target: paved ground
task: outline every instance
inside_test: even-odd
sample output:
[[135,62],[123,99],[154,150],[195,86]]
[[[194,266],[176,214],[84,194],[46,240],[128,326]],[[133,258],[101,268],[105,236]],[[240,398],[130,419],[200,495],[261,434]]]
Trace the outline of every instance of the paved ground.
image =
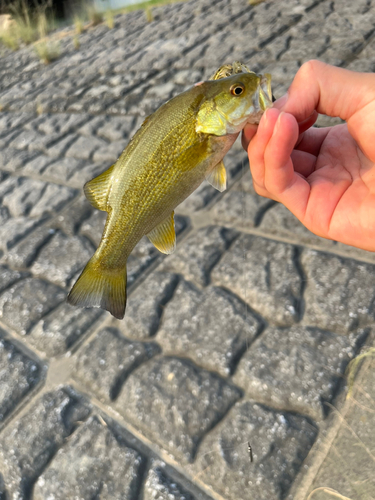
[[[61,59],[45,68],[28,47],[16,53],[3,52],[0,62],[0,368],[0,500],[80,499],[181,500],[306,499],[312,490],[327,486],[354,500],[375,499],[375,420],[374,365],[362,371],[355,398],[344,404],[346,363],[367,346],[374,345],[375,255],[310,235],[283,207],[254,194],[244,152],[237,144],[228,155],[229,189],[222,196],[206,183],[177,210],[178,248],[169,258],[158,253],[147,240],[141,241],[129,259],[128,278],[130,293],[125,321],[116,321],[103,311],[74,309],[65,303],[66,293],[99,242],[104,222],[103,213],[93,210],[82,196],[82,184],[111,165],[145,117],[173,95],[209,75],[222,63],[240,59],[254,70],[272,73],[276,97],[285,92],[300,64],[313,57],[356,70],[375,71],[375,3],[370,0],[274,0],[251,6],[244,0],[199,0],[153,9],[154,20],[148,24],[142,11],[118,17],[113,31],[102,25],[80,36],[80,49],[75,51],[71,35],[61,39]],[[312,500],[334,498],[321,489],[312,495]],[[247,441],[251,442],[254,459],[250,464]]]

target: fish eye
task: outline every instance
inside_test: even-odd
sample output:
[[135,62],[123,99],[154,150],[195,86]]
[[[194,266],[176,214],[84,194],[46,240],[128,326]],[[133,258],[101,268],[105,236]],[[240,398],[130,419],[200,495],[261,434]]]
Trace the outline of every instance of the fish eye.
[[245,88],[243,84],[241,83],[236,83],[238,84],[234,84],[230,89],[231,94],[235,96],[239,96],[244,92]]

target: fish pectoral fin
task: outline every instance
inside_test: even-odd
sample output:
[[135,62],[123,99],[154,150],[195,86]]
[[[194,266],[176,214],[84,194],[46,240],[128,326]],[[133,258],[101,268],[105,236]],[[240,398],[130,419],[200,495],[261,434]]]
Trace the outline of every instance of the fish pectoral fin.
[[214,169],[206,176],[206,180],[216,189],[222,192],[226,189],[227,185],[227,181],[226,170],[223,161],[220,162],[220,163],[216,165]]
[[165,220],[160,223],[147,235],[149,239],[157,249],[161,252],[166,254],[170,254],[174,252],[176,247],[176,238],[174,222],[174,210]]
[[201,106],[199,110],[197,115],[196,126],[196,132],[199,133],[212,134],[217,136],[221,136],[227,134],[226,125],[222,116],[216,108],[214,103],[211,101],[205,101]]
[[113,165],[107,169],[107,170],[84,185],[84,193],[86,197],[90,203],[93,207],[103,211],[107,211],[107,197],[114,165]]

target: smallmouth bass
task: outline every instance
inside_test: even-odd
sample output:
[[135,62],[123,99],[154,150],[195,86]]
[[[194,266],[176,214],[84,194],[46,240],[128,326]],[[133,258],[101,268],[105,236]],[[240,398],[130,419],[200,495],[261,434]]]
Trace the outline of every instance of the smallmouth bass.
[[70,304],[85,307],[101,307],[120,319],[124,318],[126,303],[126,264],[128,256],[141,238],[146,235],[159,251],[169,254],[175,250],[176,240],[174,225],[174,209],[196,189],[205,179],[220,192],[226,189],[226,172],[222,159],[233,144],[246,123],[258,123],[265,109],[272,106],[270,75],[257,75],[240,63],[220,67],[211,80],[199,83],[168,101],[146,119],[114,165],[84,186],[85,196],[94,207],[108,213],[106,224],[99,247],[84,269],[71,291],[67,299]]

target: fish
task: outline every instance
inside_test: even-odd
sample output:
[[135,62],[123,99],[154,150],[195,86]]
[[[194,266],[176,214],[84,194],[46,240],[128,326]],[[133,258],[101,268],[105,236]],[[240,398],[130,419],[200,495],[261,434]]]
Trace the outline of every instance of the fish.
[[236,63],[217,71],[210,80],[200,82],[162,105],[152,115],[148,116],[115,163],[101,174],[85,184],[84,189],[85,196],[94,208],[107,212],[107,218],[100,244],[69,293],[67,300],[71,305],[83,307],[99,307],[110,312],[115,318],[122,319],[125,313],[126,303],[127,259],[136,244],[145,234],[160,252],[171,255],[177,246],[174,223],[174,210],[184,200],[206,179],[210,184],[221,192],[226,189],[226,171],[222,160],[244,127],[248,123],[258,123],[265,109],[272,106],[271,78],[269,74],[259,75]]

